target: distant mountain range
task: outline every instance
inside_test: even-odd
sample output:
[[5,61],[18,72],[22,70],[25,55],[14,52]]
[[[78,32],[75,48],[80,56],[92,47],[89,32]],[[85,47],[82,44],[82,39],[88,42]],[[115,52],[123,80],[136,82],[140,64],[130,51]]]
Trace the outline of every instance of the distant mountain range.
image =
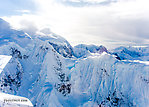
[[42,30],[36,35],[29,35],[23,31],[20,31],[12,29],[7,22],[0,18],[0,55],[4,55],[13,56],[9,62],[3,70],[0,76],[0,91],[6,93],[20,96],[28,98],[32,103],[36,107],[112,107],[116,106],[121,107],[145,107],[149,106],[149,47],[121,47],[114,49],[110,51],[103,46],[90,45],[80,44],[74,47],[71,46],[68,41],[63,38],[62,37],[51,32],[47,34],[46,30]]

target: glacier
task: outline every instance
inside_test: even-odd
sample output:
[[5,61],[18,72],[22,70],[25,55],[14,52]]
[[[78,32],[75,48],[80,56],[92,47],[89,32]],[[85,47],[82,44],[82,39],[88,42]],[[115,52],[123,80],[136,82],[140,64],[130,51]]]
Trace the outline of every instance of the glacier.
[[123,107],[145,107],[149,106],[149,67],[148,63],[149,59],[149,47],[121,47],[108,51],[105,46],[88,45],[82,44],[72,47],[67,40],[60,36],[48,31],[44,29],[36,33],[36,35],[30,35],[23,31],[15,30],[10,27],[9,24],[2,19],[0,19],[0,55],[7,55],[12,57],[10,61],[2,71],[0,77],[0,91],[4,93],[25,97],[29,99],[32,103],[34,107],[116,107],[114,106]]

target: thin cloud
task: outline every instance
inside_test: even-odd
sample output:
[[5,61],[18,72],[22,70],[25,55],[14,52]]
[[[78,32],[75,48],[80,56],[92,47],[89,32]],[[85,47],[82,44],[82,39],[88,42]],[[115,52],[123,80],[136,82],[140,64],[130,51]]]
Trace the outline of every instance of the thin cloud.
[[[75,45],[81,42],[81,43],[94,44],[102,44],[108,46],[109,44],[110,43],[106,41],[116,41],[125,43],[140,44],[147,43],[149,39],[149,29],[148,31],[149,23],[149,14],[148,16],[149,9],[148,4],[149,2],[146,0],[118,0],[117,2],[113,2],[109,1],[111,3],[107,5],[93,5],[80,7],[73,5],[67,5],[67,6],[61,2],[59,2],[56,0],[34,0],[34,3],[39,6],[37,7],[36,7],[38,11],[34,14],[29,13],[18,16],[5,17],[11,24],[17,28],[23,29],[25,28],[20,26],[22,26],[21,20],[26,20],[35,24],[36,28],[36,30],[48,26],[53,32],[58,34],[66,38],[73,45]],[[30,24],[26,24],[26,28],[31,25]],[[92,2],[89,0],[85,1],[88,2]],[[77,0],[77,2],[79,1],[81,0]],[[107,1],[109,0],[105,0],[103,1]],[[93,1],[96,2],[97,0]]]
[[29,10],[16,10],[16,12],[24,13],[28,13],[27,14],[32,12]]

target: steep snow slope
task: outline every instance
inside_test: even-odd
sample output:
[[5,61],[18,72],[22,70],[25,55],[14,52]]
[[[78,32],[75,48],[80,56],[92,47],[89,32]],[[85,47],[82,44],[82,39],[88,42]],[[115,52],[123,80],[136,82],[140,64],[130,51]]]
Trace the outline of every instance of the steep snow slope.
[[[125,55],[125,60],[120,60],[119,56],[124,54],[115,55],[115,53],[109,52],[107,50],[104,46],[84,45],[79,45],[73,48],[71,46],[65,39],[61,37],[50,32],[46,29],[39,31],[37,35],[32,36],[27,34],[22,31],[17,31],[10,28],[9,26],[5,28],[1,28],[9,31],[9,35],[5,34],[5,30],[1,30],[2,32],[0,36],[0,55],[10,55],[13,57],[10,61],[6,66],[3,71],[0,77],[0,90],[4,92],[29,98],[35,107],[87,107],[110,106],[139,106],[144,107],[149,106],[148,99],[149,101],[149,93],[148,89],[149,79],[149,66],[145,63],[126,60],[134,57],[132,56],[130,57]],[[144,57],[148,57],[147,53]],[[12,33],[13,30],[16,33]],[[21,34],[17,33],[21,32]]]
[[148,72],[149,67],[144,64],[121,61],[118,60],[112,56],[104,53],[104,54],[97,56],[92,56],[83,60],[82,60],[76,64],[71,73],[71,80],[72,84],[74,84],[72,87],[72,92],[75,93],[83,93],[87,95],[89,100],[85,102],[91,101],[95,102],[100,105],[113,106],[127,106],[125,107],[132,106],[139,106],[144,107],[149,106],[148,99],[149,99],[148,94],[149,96],[148,84],[149,86],[149,70]]
[[49,44],[53,46],[53,47],[57,52],[63,56],[68,58],[72,58],[73,56],[73,51],[72,47],[68,42],[68,41],[60,36],[55,34],[52,32],[47,28],[43,29],[41,31],[37,32],[36,38],[37,37],[41,40],[43,41],[48,40],[49,40]]
[[3,69],[11,58],[11,56],[0,55],[0,75]]

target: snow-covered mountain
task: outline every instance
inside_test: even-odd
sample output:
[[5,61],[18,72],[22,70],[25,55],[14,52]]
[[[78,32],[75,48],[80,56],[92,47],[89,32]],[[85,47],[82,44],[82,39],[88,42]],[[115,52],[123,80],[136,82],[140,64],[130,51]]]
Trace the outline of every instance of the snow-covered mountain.
[[102,46],[90,45],[80,44],[78,45],[73,48],[74,52],[74,56],[78,58],[82,57],[86,57],[92,54],[93,53],[99,53],[100,54],[104,52],[108,52],[106,48],[105,47],[101,45]]
[[[149,69],[148,60],[144,60],[148,57],[148,48],[144,49],[144,48],[133,50],[133,46],[130,51],[130,49],[126,47],[122,48],[121,47],[110,52],[103,46],[87,45],[82,44],[75,47],[73,47],[69,44],[67,40],[55,34],[44,29],[40,31],[35,35],[29,35],[22,31],[12,30],[8,23],[1,19],[0,24],[1,28],[0,33],[0,55],[10,55],[13,57],[11,59],[4,69],[0,77],[0,91],[7,93],[17,95],[28,98],[32,103],[36,107],[102,107],[117,106],[124,107],[135,106],[140,107],[138,106],[144,107],[149,106]],[[139,52],[141,55],[141,57],[137,56]],[[143,61],[139,61],[142,57]],[[126,50],[123,53],[122,50]]]
[[113,54],[120,58],[122,60],[126,60],[124,59],[129,60],[138,60],[149,61],[149,47],[145,46],[136,46],[122,47],[123,46],[119,47],[113,50],[112,53]]

